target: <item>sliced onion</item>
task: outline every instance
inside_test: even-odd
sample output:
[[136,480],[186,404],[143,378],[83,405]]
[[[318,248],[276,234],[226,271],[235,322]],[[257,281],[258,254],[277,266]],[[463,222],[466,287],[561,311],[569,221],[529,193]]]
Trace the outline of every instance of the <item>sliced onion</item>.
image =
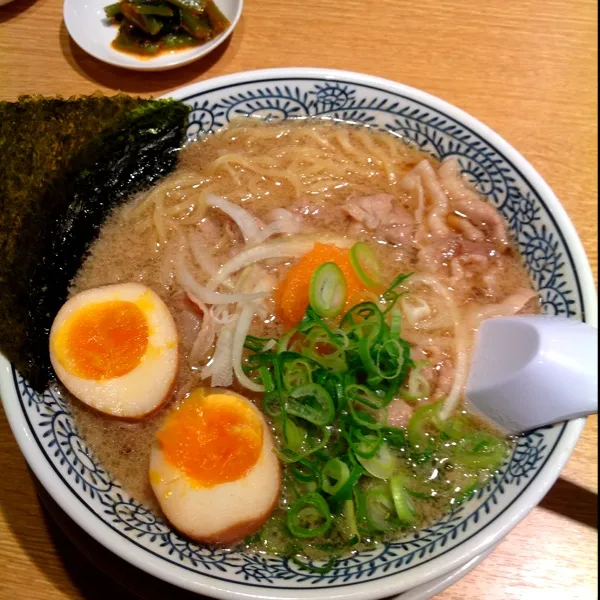
[[229,313],[229,305],[219,305],[211,307],[210,311],[213,318],[216,323],[220,325],[226,325],[236,320],[236,316]]
[[208,308],[205,303],[200,300],[195,296],[191,293],[186,293],[187,298],[200,310],[203,316],[208,312]]
[[338,236],[299,236],[288,240],[268,242],[245,250],[241,252],[220,268],[216,275],[212,277],[207,286],[211,290],[215,289],[234,273],[247,266],[261,261],[273,258],[298,258],[311,251],[316,242],[329,243],[342,248],[347,248],[352,245],[352,241]]
[[[253,391],[261,392],[265,389],[263,385],[256,383],[246,376],[242,367],[244,344],[250,328],[254,316],[261,313],[261,302],[257,302],[247,303],[243,306],[237,320],[233,341],[232,360],[234,372],[240,384]],[[263,290],[272,289],[274,285],[273,279],[268,273],[264,272],[251,291],[255,292],[259,292]],[[275,343],[275,339],[270,341]]]
[[285,209],[280,208],[272,210],[270,214],[273,218],[274,217],[272,222],[265,226],[261,231],[255,241],[255,245],[265,241],[270,237],[280,234],[286,234],[291,235],[299,233],[301,229],[301,220],[299,216]]
[[[234,372],[240,384],[253,391],[261,392],[265,389],[263,385],[256,383],[246,376],[242,367],[244,346],[253,319],[256,314],[260,316],[263,312],[263,302],[256,301],[256,302],[247,303],[243,305],[237,319],[233,341],[232,360]],[[275,284],[272,276],[260,269],[252,269],[253,272],[257,271],[262,274],[252,289],[253,293],[272,289]],[[275,343],[275,339],[269,341]],[[256,276],[252,278],[256,281]]]
[[411,294],[407,296],[403,296],[400,300],[403,315],[412,326],[419,322],[430,317],[432,313],[432,310],[426,300],[418,295]]
[[289,219],[294,220],[299,219],[299,215],[288,210],[283,208],[274,208],[267,214],[268,220],[272,222],[280,220],[281,221]]
[[189,361],[193,364],[202,361],[208,354],[213,346],[216,334],[216,324],[208,312],[203,319],[201,328],[189,354]]
[[273,339],[270,339],[269,341],[265,343],[265,344],[261,350],[261,352],[266,352],[272,349],[277,346],[277,340]]
[[407,383],[407,394],[410,399],[418,400],[419,399],[428,398],[430,394],[430,384],[426,377],[422,374],[422,367],[430,364],[425,361],[424,362],[412,369],[409,375]]
[[234,330],[234,324],[232,323],[223,328],[217,340],[214,356],[212,362],[203,369],[200,374],[201,378],[204,379],[211,377],[211,387],[229,387],[233,382],[232,353],[232,349]]
[[247,243],[255,243],[261,232],[261,223],[249,212],[240,206],[230,202],[224,198],[212,194],[208,194],[205,199],[207,205],[219,209],[229,216],[236,224],[239,228],[244,238]]
[[250,294],[234,294],[220,293],[199,284],[186,266],[183,254],[180,254],[175,262],[175,273],[178,281],[188,295],[194,296],[204,303],[215,305],[224,304],[228,304],[236,302],[248,302],[268,296],[268,292],[261,292]]
[[205,304],[194,296],[188,294],[188,298],[199,308],[202,313],[202,323],[201,328],[195,340],[189,355],[189,361],[193,364],[205,358],[205,357],[213,346],[216,333],[216,324],[211,312],[208,309]]
[[249,293],[257,291],[253,289],[256,278],[255,272],[256,270],[256,265],[250,265],[242,270],[237,279],[234,288],[234,292],[239,293]]
[[193,231],[188,236],[188,244],[195,262],[208,276],[212,277],[217,273],[219,266],[214,259],[210,251],[203,245],[202,234],[198,231]]
[[256,392],[263,392],[265,389],[263,385],[253,382],[244,372],[242,366],[244,344],[250,327],[255,314],[255,308],[253,304],[246,304],[242,309],[237,322],[232,344],[232,362],[235,375],[240,384],[249,389]]

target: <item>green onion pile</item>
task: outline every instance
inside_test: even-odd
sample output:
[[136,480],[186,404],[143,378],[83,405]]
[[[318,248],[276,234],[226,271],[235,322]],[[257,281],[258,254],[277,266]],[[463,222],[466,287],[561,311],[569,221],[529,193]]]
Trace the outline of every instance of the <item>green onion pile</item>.
[[[246,374],[265,387],[262,408],[273,427],[278,444],[278,455],[284,466],[284,486],[280,507],[261,532],[248,542],[264,551],[291,557],[313,570],[328,570],[333,560],[353,549],[414,529],[466,499],[491,476],[508,454],[509,442],[485,430],[476,420],[463,412],[442,422],[439,416],[440,402],[425,404],[409,383],[424,365],[411,360],[409,343],[401,337],[402,314],[396,302],[403,293],[402,285],[410,275],[399,275],[377,301],[360,302],[341,315],[345,300],[345,278],[335,263],[327,263],[315,270],[311,281],[310,304],[302,321],[275,342],[249,335],[244,346],[250,351],[245,366]],[[387,406],[396,398],[402,398],[415,407],[406,429],[387,426]],[[357,264],[371,273],[376,271],[372,255],[361,250]],[[313,559],[330,559],[324,567],[313,566]]]

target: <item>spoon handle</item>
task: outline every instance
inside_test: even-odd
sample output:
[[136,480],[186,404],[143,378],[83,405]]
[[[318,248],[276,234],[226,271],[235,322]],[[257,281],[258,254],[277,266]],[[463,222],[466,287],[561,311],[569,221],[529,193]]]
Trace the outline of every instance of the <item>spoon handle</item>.
[[523,316],[494,318],[484,322],[479,331],[474,354],[473,364],[466,389],[467,403],[470,409],[509,434],[515,434],[542,426],[598,413],[598,331],[587,324],[569,319],[544,315]]

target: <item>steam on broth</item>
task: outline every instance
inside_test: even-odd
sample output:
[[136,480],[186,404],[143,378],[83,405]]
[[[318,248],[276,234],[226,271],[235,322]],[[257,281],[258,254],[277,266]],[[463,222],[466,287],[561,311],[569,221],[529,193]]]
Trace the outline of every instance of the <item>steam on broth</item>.
[[[76,422],[93,453],[137,500],[162,513],[148,476],[150,453],[165,417],[197,388],[226,388],[253,401],[264,412],[281,459],[282,473],[280,499],[266,525],[243,542],[255,550],[326,559],[420,528],[450,510],[486,482],[508,453],[510,444],[462,409],[461,401],[474,335],[482,319],[538,310],[537,297],[509,239],[503,218],[462,178],[458,164],[450,159],[441,163],[390,134],[339,123],[305,120],[266,124],[245,119],[183,148],[176,173],[114,212],[72,284],[72,294],[115,283],[139,282],[157,293],[173,314],[179,337],[179,366],[169,407],[137,423],[123,422],[101,414],[72,399]],[[346,296],[335,317],[320,317],[309,289],[316,267],[325,262],[334,264],[324,286],[343,284]],[[321,405],[314,384],[335,397],[335,379],[348,395]],[[244,360],[236,364],[236,331],[245,338]],[[245,301],[214,303],[216,291]],[[360,317],[344,317],[361,302],[364,310]],[[401,273],[409,277],[391,286]],[[333,405],[334,417],[323,416]],[[294,394],[304,385],[310,392]]]

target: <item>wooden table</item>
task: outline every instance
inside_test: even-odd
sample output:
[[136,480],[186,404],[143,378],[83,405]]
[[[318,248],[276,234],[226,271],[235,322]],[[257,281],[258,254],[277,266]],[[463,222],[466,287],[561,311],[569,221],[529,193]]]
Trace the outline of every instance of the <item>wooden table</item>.
[[[501,134],[533,163],[561,199],[581,236],[595,273],[597,269],[597,6],[595,0],[522,0],[514,3],[503,0],[421,0],[413,3],[396,0],[345,0],[335,3],[318,0],[246,0],[244,14],[230,41],[208,57],[179,70],[148,74],[129,72],[105,65],[85,54],[70,40],[62,20],[62,0],[17,0],[0,9],[0,99],[14,100],[20,94],[70,95],[121,90],[132,94],[157,95],[192,82],[249,69],[286,66],[317,66],[360,71],[396,80],[431,92],[470,112]],[[542,502],[477,569],[438,597],[443,600],[531,600],[546,599],[591,600],[597,597],[597,421],[590,417],[580,442],[560,479]],[[43,517],[33,483],[4,417],[0,414],[0,599],[130,598],[82,557],[51,520]]]

